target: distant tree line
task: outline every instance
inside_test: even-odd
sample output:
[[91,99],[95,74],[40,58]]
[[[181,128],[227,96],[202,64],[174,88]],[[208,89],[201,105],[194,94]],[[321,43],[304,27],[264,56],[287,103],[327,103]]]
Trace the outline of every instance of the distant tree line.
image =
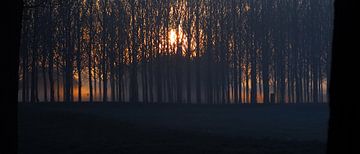
[[[154,0],[150,1],[138,0],[74,0],[68,1],[49,0],[38,7],[25,9],[23,13],[19,76],[19,102],[96,102],[170,103],[222,104],[231,103],[290,103],[327,102],[331,53],[331,40],[333,9],[332,0],[225,0]],[[28,0],[28,3],[36,4],[38,0]]]

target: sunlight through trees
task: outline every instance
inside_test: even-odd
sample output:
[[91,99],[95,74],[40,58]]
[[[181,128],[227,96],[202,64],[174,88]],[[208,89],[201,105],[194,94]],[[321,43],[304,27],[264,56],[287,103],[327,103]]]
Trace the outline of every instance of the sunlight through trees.
[[[133,0],[75,0],[69,1],[49,0],[43,6],[24,10],[20,56],[19,81],[19,101],[26,102],[84,102],[100,101],[105,102],[182,103],[210,104],[225,103],[272,103],[327,102],[329,81],[332,20],[332,1],[324,0],[313,1],[303,0],[274,1],[232,0],[223,1],[215,0],[157,0],[153,1]],[[39,0],[27,0],[34,3]]]

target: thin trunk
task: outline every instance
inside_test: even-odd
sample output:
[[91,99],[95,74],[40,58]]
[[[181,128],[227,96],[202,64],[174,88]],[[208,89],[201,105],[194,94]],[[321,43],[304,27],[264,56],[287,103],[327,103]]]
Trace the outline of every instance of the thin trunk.
[[[43,67],[42,65],[43,69],[42,77],[43,79],[43,84],[44,90],[43,88],[44,92],[44,102],[48,102],[48,97],[47,93],[48,93],[47,87],[46,72],[46,67],[45,66],[46,60],[43,60]],[[43,59],[45,59],[44,57]],[[45,56],[45,53],[44,54]]]
[[53,62],[54,54],[53,47],[54,43],[53,32],[53,21],[52,10],[53,12],[52,2],[50,2],[49,11],[50,11],[49,16],[49,26],[48,30],[49,36],[49,54],[48,58],[49,62],[48,71],[49,81],[50,91],[50,102],[54,102],[55,101],[54,90],[54,79],[53,75],[54,60]]
[[105,0],[105,3],[103,13],[103,26],[102,37],[103,49],[102,54],[103,52],[102,59],[102,67],[103,87],[103,102],[106,103],[107,101],[108,94],[107,93],[107,84],[108,86],[107,77],[108,77],[107,72],[108,72],[107,67],[107,45],[106,41],[107,42],[106,36],[107,32],[107,14],[106,9],[108,2],[108,0]]
[[89,31],[90,35],[89,42],[89,48],[87,52],[88,52],[88,72],[89,88],[89,102],[92,103],[93,103],[93,95],[92,78],[92,53],[93,35],[92,24],[93,20],[92,13],[93,4],[93,0],[91,0],[90,3],[90,11]]

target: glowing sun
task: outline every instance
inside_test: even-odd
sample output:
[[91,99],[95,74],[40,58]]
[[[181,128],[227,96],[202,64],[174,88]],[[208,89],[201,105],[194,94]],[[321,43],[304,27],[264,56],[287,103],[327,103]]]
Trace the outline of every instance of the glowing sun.
[[173,28],[170,32],[169,39],[169,40],[171,44],[175,44],[176,42],[177,37],[176,32]]

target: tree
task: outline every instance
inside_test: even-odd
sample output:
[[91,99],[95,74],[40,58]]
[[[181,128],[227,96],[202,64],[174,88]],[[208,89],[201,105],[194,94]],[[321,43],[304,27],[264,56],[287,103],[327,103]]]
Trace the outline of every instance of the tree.
[[[69,2],[38,0],[29,3],[39,3],[40,7],[23,13],[28,18],[24,22],[22,45],[20,76],[22,100],[26,102],[27,94],[32,101],[46,101],[50,92],[50,101],[61,101],[72,102],[77,93],[79,102],[87,99],[91,102],[99,100],[103,101],[160,102],[182,103],[185,101],[191,103],[269,103],[271,94],[276,95],[276,102],[288,103],[297,102],[322,102],[327,94],[325,90],[328,83],[329,44],[331,15],[329,15],[330,2],[323,0],[318,2],[298,1],[282,2],[278,0],[270,2],[264,1],[229,1],[225,2],[213,1],[154,1],[150,2],[123,0],[125,1],[91,0]],[[85,99],[82,94],[83,90],[88,91]]]

